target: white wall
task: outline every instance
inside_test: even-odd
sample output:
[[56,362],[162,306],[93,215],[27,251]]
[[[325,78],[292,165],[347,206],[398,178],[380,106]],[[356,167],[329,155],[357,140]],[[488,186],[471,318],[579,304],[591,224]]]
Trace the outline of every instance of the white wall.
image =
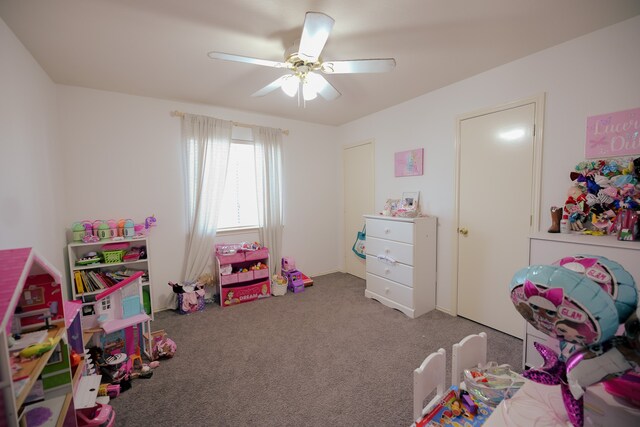
[[2,20],[0,20],[0,249],[23,247],[33,247],[61,272],[65,272],[64,255],[65,240],[60,216],[64,191],[61,176],[62,169],[57,142],[57,121],[54,84]]
[[172,293],[167,281],[180,281],[186,240],[185,198],[180,145],[180,119],[169,116],[172,109],[246,123],[290,129],[290,136],[283,136],[284,155],[284,204],[285,226],[283,240],[283,255],[294,256],[300,269],[308,275],[337,271],[339,263],[336,249],[339,245],[339,211],[336,207],[335,193],[338,183],[335,173],[340,161],[337,154],[337,128],[208,106],[182,103],[67,86],[58,86],[60,136],[65,159],[64,185],[69,189],[63,220],[67,228],[75,221],[86,219],[108,219],[131,218],[138,222],[154,213],[158,221],[150,236],[150,249],[156,308],[162,309],[172,302]]
[[[640,16],[626,21],[489,71],[340,127],[340,139],[344,145],[374,137],[376,144],[376,208],[381,209],[386,198],[399,197],[403,191],[420,190],[423,212],[439,217],[438,240],[438,281],[437,306],[446,312],[452,308],[451,290],[453,243],[456,238],[454,210],[455,125],[457,116],[484,108],[496,106],[546,92],[546,99],[541,208],[541,229],[547,229],[550,224],[548,210],[551,205],[563,205],[570,184],[569,173],[584,157],[586,116],[640,107]],[[394,178],[393,155],[396,151],[425,147],[424,176]],[[489,192],[491,180],[508,178],[500,175],[499,165],[486,165],[486,175],[477,178],[485,180]],[[504,204],[508,206],[508,194]]]

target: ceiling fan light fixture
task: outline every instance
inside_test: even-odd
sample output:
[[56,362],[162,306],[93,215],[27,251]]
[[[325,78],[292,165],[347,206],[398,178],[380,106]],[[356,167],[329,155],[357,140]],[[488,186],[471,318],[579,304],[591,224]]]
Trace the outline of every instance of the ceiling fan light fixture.
[[291,75],[283,82],[281,87],[284,93],[290,97],[291,97],[295,96],[298,91],[299,81],[299,80],[296,75]]

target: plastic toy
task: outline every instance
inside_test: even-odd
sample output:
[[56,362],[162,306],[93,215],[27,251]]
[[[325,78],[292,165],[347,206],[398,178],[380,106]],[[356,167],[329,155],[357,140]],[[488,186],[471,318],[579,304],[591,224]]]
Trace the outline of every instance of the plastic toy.
[[39,357],[41,355],[52,349],[55,345],[54,339],[50,338],[46,341],[41,343],[31,345],[27,347],[20,351],[19,355],[23,358]]
[[282,258],[281,267],[282,271],[296,270],[295,260],[291,257],[284,257]]
[[97,404],[96,407],[85,409],[80,409],[76,411],[76,419],[79,427],[113,427],[115,424],[115,413],[110,405]]

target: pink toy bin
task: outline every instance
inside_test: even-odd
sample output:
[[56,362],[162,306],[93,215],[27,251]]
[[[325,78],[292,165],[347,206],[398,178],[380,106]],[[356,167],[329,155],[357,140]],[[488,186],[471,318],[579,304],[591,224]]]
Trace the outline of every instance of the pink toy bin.
[[267,269],[261,269],[257,270],[253,270],[254,276],[255,279],[268,278],[269,276],[269,270]]
[[259,260],[266,259],[268,256],[268,252],[269,254],[268,248],[262,248],[257,250],[251,251],[246,251],[245,254],[245,259],[248,261],[255,260]]
[[238,282],[238,275],[237,273],[234,273],[226,275],[221,275],[220,278],[220,284],[223,285],[233,284]]
[[254,279],[254,271],[250,271],[252,270],[245,272],[238,272],[238,282],[243,282],[250,281]]

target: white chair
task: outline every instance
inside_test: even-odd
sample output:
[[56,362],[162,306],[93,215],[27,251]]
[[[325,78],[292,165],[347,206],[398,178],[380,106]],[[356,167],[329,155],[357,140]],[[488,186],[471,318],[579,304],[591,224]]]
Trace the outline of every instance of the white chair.
[[[446,351],[441,347],[437,352],[430,354],[414,372],[413,376],[414,392],[413,417],[416,422],[425,414],[430,410],[432,405],[442,398],[447,388],[445,384],[446,380]],[[425,407],[424,400],[436,390],[435,395]]]
[[480,364],[486,364],[487,360],[487,334],[484,332],[467,336],[458,343],[453,345],[452,350],[452,385],[459,386],[463,379],[463,370],[476,367]]

